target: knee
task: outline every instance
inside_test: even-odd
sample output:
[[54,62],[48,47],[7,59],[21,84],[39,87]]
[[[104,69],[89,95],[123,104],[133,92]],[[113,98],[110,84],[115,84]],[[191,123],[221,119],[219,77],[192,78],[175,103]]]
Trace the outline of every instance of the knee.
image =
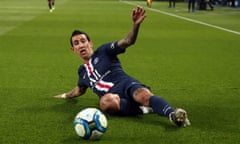
[[120,99],[118,95],[116,94],[109,93],[107,94],[106,94],[102,97],[101,98],[99,104],[101,110],[108,113],[114,113],[119,111],[120,109]]
[[153,97],[153,94],[149,89],[145,88],[140,88],[136,90],[133,95],[134,100],[144,106],[149,106],[149,100],[152,95]]

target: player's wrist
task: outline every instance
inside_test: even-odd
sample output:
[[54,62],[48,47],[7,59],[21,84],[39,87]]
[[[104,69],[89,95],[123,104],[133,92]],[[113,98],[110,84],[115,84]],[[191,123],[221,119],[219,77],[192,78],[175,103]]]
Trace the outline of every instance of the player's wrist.
[[65,93],[61,95],[61,98],[66,99],[67,97],[66,93]]

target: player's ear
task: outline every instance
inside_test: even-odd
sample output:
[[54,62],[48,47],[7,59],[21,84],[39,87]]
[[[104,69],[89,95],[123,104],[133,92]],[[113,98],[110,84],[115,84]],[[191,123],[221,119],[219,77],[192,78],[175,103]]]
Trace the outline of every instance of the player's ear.
[[76,53],[76,50],[72,45],[71,50],[73,53]]
[[74,52],[74,48],[73,47],[69,48]]

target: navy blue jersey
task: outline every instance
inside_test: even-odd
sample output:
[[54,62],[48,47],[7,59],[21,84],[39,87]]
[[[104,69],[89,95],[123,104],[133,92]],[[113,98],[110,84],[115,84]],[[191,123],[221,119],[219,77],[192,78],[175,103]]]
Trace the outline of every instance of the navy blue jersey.
[[117,94],[121,97],[128,97],[128,89],[133,85],[139,84],[141,85],[138,81],[131,77],[126,74],[123,70],[117,55],[125,52],[125,49],[122,49],[118,47],[117,42],[113,43],[108,43],[101,46],[95,51],[94,52],[91,58],[88,62],[87,64],[84,64],[79,67],[78,73],[79,77],[78,86],[86,88],[90,87],[93,91],[95,93],[100,97],[107,93],[113,93]]

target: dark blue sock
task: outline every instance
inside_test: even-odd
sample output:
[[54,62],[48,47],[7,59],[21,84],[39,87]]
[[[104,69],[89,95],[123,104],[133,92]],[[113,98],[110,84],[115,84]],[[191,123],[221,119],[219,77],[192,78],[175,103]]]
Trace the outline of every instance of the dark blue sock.
[[120,109],[119,114],[122,115],[128,115],[129,107],[130,109],[130,104],[127,100],[123,99],[120,99]]
[[120,101],[120,111],[116,114],[124,116],[134,115],[143,114],[142,110],[140,109],[138,105],[135,105],[131,103],[127,100],[123,98],[121,98]]
[[158,114],[162,116],[169,117],[169,114],[175,110],[162,98],[158,96],[151,96],[149,102],[151,108],[152,106],[153,111]]

